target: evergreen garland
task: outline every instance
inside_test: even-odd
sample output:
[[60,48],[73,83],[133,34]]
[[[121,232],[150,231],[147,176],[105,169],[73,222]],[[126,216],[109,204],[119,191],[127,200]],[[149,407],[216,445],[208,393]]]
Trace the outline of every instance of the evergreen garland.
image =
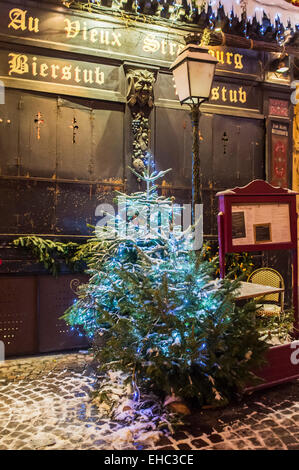
[[65,243],[32,235],[30,236],[20,237],[12,241],[12,245],[16,248],[23,248],[30,252],[34,258],[38,263],[42,263],[44,268],[55,277],[59,275],[61,268],[61,263],[65,263],[73,272],[84,272],[87,266],[87,262],[97,253],[101,252],[104,256],[108,244],[96,238],[89,239],[86,243],[80,244],[69,241],[65,242]]

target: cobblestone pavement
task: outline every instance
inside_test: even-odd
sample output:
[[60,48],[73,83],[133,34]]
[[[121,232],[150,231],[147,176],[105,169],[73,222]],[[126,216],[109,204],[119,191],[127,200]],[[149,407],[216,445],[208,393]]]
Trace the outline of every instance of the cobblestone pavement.
[[[108,432],[117,428],[116,424],[99,418],[97,409],[90,401],[94,380],[90,371],[90,356],[82,354],[64,354],[6,361],[0,365],[0,450],[13,449],[103,449],[103,440],[99,439],[99,435],[103,436],[103,426]],[[204,410],[193,415],[189,422],[172,436],[162,438],[155,446],[147,449],[183,450],[240,449],[299,449],[299,381],[289,384],[253,394],[240,403],[220,410]]]

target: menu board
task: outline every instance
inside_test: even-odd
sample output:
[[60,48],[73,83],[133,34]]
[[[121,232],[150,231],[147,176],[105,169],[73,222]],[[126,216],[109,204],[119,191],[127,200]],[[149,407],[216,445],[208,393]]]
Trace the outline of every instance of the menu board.
[[290,218],[290,208],[288,203],[263,203],[248,204],[241,203],[237,204],[232,204],[232,242],[233,246],[277,243],[287,243],[291,242]]
[[244,211],[239,211],[241,212],[233,212],[232,215],[232,239],[236,238],[237,239],[246,237],[245,219],[245,215]]

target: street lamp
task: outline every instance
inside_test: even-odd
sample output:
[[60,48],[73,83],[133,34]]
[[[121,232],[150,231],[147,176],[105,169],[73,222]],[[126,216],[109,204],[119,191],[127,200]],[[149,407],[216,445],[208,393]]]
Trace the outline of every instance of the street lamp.
[[170,69],[173,73],[176,88],[181,104],[188,104],[191,109],[190,117],[191,116],[193,135],[193,144],[192,151],[193,155],[192,166],[192,197],[193,215],[195,206],[202,203],[202,187],[200,163],[199,148],[199,131],[200,105],[205,101],[209,99],[211,88],[214,76],[217,59],[212,56],[208,53],[208,48],[200,45],[201,34],[192,34],[186,37],[186,46],[181,52],[171,66]]

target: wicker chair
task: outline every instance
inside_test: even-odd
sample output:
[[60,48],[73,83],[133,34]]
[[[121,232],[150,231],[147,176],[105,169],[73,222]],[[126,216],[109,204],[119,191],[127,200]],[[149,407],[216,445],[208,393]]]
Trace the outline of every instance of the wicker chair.
[[[257,304],[258,309],[258,314],[262,316],[279,316],[283,312],[284,308],[284,291],[276,294],[269,294],[265,296],[254,299],[257,301],[262,299],[263,303],[261,304]],[[248,282],[275,287],[282,288],[284,289],[284,282],[283,278],[279,272],[271,268],[259,268],[251,273],[248,278]]]

